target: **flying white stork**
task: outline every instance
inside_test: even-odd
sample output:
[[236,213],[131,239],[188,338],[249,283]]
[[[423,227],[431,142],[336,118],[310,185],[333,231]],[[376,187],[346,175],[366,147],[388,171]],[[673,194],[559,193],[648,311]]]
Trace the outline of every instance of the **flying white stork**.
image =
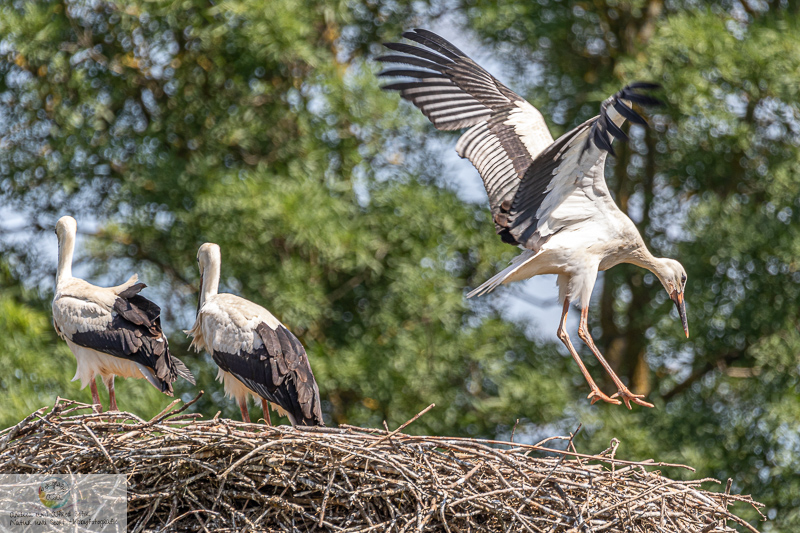
[[54,325],[58,335],[66,341],[77,360],[77,369],[73,381],[80,379],[83,388],[90,383],[93,403],[100,404],[95,376],[100,376],[109,390],[110,410],[117,410],[114,383],[115,376],[147,379],[155,388],[171,397],[173,393],[172,383],[180,376],[195,385],[193,375],[182,362],[170,354],[167,338],[163,333],[160,321],[160,307],[138,294],[145,286],[135,274],[123,284],[115,287],[99,287],[72,276],[72,265],[77,227],[76,219],[65,215],[57,221],[55,232],[58,238],[58,267],[56,281],[56,292],[52,305]]
[[[413,78],[409,81],[390,84],[382,88],[397,91],[421,110],[438,130],[468,129],[455,145],[459,155],[470,160],[483,178],[497,232],[505,242],[525,249],[509,266],[467,296],[483,295],[502,284],[544,274],[556,274],[563,309],[558,335],[580,368],[591,389],[589,399],[619,404],[619,396],[630,409],[630,402],[653,407],[627,389],[594,344],[587,325],[589,302],[598,273],[624,262],[644,267],[656,275],[677,307],[687,338],[689,333],[684,304],[685,270],[676,260],[652,256],[633,222],[614,204],[604,180],[604,165],[614,137],[627,141],[627,136],[620,128],[626,119],[641,125],[647,122],[630,107],[631,103],[656,104],[660,101],[635,91],[657,88],[656,84],[638,82],[629,85],[602,103],[599,114],[554,141],[540,112],[447,41],[430,31],[417,29],[402,36],[423,46],[390,42],[384,46],[398,53],[379,57],[378,61],[409,66],[382,72],[381,76]],[[586,369],[564,329],[570,302],[578,302],[581,309],[579,334],[612,378],[619,391],[610,397],[601,392]]]
[[218,293],[221,265],[220,247],[213,243],[205,243],[199,248],[197,256],[201,278],[201,285],[195,324],[186,334],[193,338],[191,345],[197,352],[204,349],[211,355],[219,367],[217,379],[223,383],[226,395],[237,400],[244,422],[250,422],[247,406],[248,395],[261,399],[265,422],[270,424],[267,401],[277,405],[279,413],[288,417],[292,425],[324,426],[318,387],[312,372],[305,350],[299,340],[265,308],[233,294]]

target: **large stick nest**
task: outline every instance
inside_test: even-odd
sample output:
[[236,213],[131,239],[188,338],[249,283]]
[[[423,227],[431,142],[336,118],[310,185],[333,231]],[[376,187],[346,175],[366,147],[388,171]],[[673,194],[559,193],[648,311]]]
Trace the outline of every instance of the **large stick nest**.
[[701,489],[701,484],[717,480],[676,481],[663,476],[653,467],[681,465],[615,460],[616,445],[597,456],[576,453],[569,440],[566,452],[544,447],[464,438],[412,436],[395,432],[343,426],[339,428],[293,428],[241,423],[219,418],[201,420],[199,414],[180,413],[190,404],[171,411],[178,401],[149,422],[126,412],[95,414],[87,404],[59,399],[53,408],[42,408],[0,434],[0,473],[60,473],[127,474],[128,483],[128,527],[130,531],[312,531],[490,531],[567,532],[716,533],[757,530],[727,509],[736,502],[758,506],[750,497]]

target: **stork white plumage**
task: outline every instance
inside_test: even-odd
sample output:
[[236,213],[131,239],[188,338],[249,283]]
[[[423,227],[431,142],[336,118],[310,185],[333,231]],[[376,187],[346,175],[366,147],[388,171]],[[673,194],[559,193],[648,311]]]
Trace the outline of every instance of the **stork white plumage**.
[[80,379],[83,389],[91,382],[93,404],[100,404],[95,376],[100,376],[108,388],[111,410],[117,410],[114,386],[114,376],[144,378],[160,391],[172,397],[173,391],[172,384],[179,376],[194,384],[194,377],[182,362],[170,354],[167,338],[163,333],[160,322],[160,307],[138,294],[145,286],[135,274],[123,284],[115,287],[99,287],[72,276],[72,265],[77,227],[76,220],[68,215],[58,220],[55,231],[58,238],[58,265],[55,296],[52,305],[54,325],[57,332],[67,343],[77,360],[77,369],[73,381]]
[[[413,66],[385,71],[379,75],[410,78],[414,81],[389,84],[382,88],[399,91],[403,98],[412,102],[442,131],[469,128],[455,145],[459,155],[470,160],[480,173],[486,189],[496,228],[503,241],[525,249],[509,266],[467,296],[483,295],[500,285],[542,274],[556,274],[563,309],[558,335],[576,361],[591,388],[590,399],[619,404],[618,395],[630,409],[630,402],[653,407],[623,384],[593,342],[587,323],[589,303],[598,272],[626,262],[646,268],[656,275],[676,305],[687,337],[688,331],[684,299],[686,274],[680,262],[652,256],[633,222],[613,202],[604,179],[604,165],[609,151],[613,156],[612,138],[628,139],[620,127],[626,120],[643,125],[647,122],[630,107],[631,103],[656,104],[661,102],[636,91],[659,87],[649,83],[632,83],[602,103],[599,114],[554,141],[540,112],[443,38],[431,32],[419,29],[402,34],[422,47],[401,43],[386,43],[387,48],[402,53],[379,57],[379,61]],[[610,397],[599,390],[571,342],[565,328],[570,301],[578,303],[581,309],[579,334],[609,374],[619,391]]]
[[226,395],[237,400],[244,421],[250,422],[246,401],[250,396],[261,399],[265,422],[270,423],[267,401],[279,406],[278,412],[287,416],[293,425],[323,425],[319,392],[305,350],[299,340],[265,308],[238,296],[218,292],[221,266],[221,253],[218,244],[206,243],[199,248],[197,256],[201,278],[201,287],[195,324],[187,333],[193,339],[191,345],[197,352],[204,349],[211,355],[219,367],[217,378],[223,383]]

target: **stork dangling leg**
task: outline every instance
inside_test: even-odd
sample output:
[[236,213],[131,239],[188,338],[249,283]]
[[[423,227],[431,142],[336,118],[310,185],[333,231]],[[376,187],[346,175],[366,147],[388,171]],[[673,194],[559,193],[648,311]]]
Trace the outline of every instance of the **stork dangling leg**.
[[608,396],[602,392],[596,384],[586,368],[579,355],[572,344],[566,330],[566,324],[570,303],[568,298],[565,297],[561,321],[557,333],[559,339],[563,342],[578,365],[591,389],[591,393],[587,396],[591,401],[591,405],[599,400],[618,405],[621,403],[620,401]]
[[271,426],[271,420],[269,410],[269,406],[268,401],[262,398],[261,401],[262,408],[264,416],[263,417],[267,426]]
[[607,372],[617,387],[619,391],[610,397],[613,398],[620,397],[627,407],[631,409],[630,401],[639,405],[652,408],[654,405],[641,399],[646,396],[634,394],[625,386],[595,345],[588,329],[588,307],[581,309],[581,316],[579,328],[579,337],[584,341]]

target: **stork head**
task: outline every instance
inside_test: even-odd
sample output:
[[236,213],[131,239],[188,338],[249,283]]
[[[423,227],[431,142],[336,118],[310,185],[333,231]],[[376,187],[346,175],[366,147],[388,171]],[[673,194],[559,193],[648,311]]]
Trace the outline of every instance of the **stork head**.
[[659,260],[659,267],[656,273],[671,299],[675,304],[682,322],[683,328],[687,338],[689,337],[688,324],[685,307],[684,292],[687,276],[684,268],[678,261],[667,258]]
[[57,222],[55,228],[55,232],[58,238],[60,244],[68,235],[74,236],[77,231],[77,222],[72,216],[62,216]]
[[197,259],[201,276],[201,278],[206,270],[213,265],[219,265],[221,261],[221,253],[219,245],[212,243],[205,243],[198,248]]

